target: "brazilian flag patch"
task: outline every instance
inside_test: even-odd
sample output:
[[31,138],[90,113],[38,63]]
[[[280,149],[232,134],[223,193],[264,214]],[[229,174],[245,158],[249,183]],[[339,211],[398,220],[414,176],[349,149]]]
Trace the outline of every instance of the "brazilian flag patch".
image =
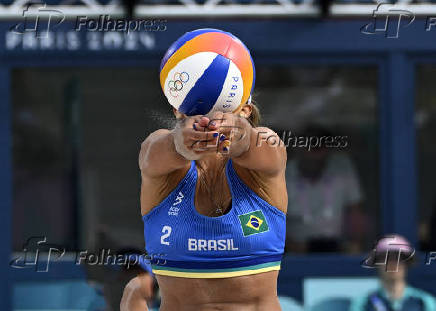
[[269,230],[269,227],[264,215],[261,210],[257,210],[257,211],[252,212],[238,216],[240,221],[244,236],[245,237],[255,234],[265,232]]

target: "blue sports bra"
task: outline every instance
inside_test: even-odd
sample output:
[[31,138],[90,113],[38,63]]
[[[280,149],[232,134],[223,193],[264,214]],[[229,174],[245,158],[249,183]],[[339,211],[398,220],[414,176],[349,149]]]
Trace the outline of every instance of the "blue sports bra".
[[223,278],[254,274],[274,270],[279,270],[283,252],[286,232],[286,217],[284,213],[261,198],[246,185],[242,181],[235,172],[231,160],[227,160],[226,169],[226,175],[232,198],[232,205],[230,210],[224,215],[217,217],[210,217],[199,214],[194,205],[194,200],[197,178],[197,171],[195,161],[191,161],[191,167],[185,176],[177,186],[159,205],[155,207],[147,214],[143,216],[146,250],[151,261],[152,270],[155,274],[180,277],[195,278]]

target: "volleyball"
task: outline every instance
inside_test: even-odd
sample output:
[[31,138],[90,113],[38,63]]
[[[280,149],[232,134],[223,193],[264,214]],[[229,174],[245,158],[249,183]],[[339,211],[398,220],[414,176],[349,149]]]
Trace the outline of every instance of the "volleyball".
[[163,57],[160,67],[160,83],[163,91],[170,104],[181,112],[187,115],[207,115],[217,111],[232,112],[250,100],[255,80],[255,67],[248,48],[236,37],[230,33],[215,29],[199,29],[185,34],[172,44]]

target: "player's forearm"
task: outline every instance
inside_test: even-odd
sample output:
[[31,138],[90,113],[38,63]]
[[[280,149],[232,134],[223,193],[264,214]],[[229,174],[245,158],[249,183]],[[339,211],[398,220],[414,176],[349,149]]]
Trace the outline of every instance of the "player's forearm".
[[120,311],[149,311],[146,300],[141,294],[141,288],[138,281],[137,282],[136,278],[130,281],[126,286],[124,290],[120,305]]
[[140,297],[133,297],[127,302],[121,303],[120,307],[120,311],[147,311],[149,310],[145,299]]
[[153,177],[164,175],[176,170],[184,167],[189,161],[177,152],[174,141],[175,139],[174,131],[164,130],[159,130],[147,136],[147,139],[142,143],[139,158],[139,166],[142,172]]
[[231,136],[229,140],[229,154],[232,159],[238,161],[238,158],[243,157],[250,149],[251,141],[253,133],[253,128],[250,124],[245,118],[237,117],[234,127],[231,132]]

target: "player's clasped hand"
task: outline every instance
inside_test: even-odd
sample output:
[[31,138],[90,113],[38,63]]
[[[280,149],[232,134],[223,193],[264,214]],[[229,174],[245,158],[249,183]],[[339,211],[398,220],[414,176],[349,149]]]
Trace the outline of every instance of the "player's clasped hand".
[[[231,144],[237,142],[242,136],[244,132],[244,124],[241,123],[241,118],[232,113],[224,113],[219,111],[212,114],[211,118],[203,116],[198,119],[198,122],[194,122],[193,125],[194,130],[209,133],[213,133],[213,139],[206,143],[202,142],[199,142],[203,152],[206,151],[212,151],[224,153],[229,153]],[[215,135],[218,131],[218,136]]]
[[222,132],[221,124],[223,120],[221,114],[214,118],[210,118],[205,116],[195,116],[191,118],[195,121],[192,124],[192,129],[197,133],[193,136],[197,138],[196,134],[202,135],[202,139],[198,139],[194,141],[191,145],[192,150],[198,154],[203,154],[213,152],[228,152],[230,144],[229,136]]
[[195,116],[187,117],[177,124],[175,131],[175,140],[176,150],[187,158],[186,154],[187,152],[197,154],[200,152],[207,150],[209,145],[216,145],[216,143],[219,133],[216,131],[207,130],[208,119],[203,117],[200,114]]
[[238,141],[243,135],[245,128],[241,118],[231,113],[216,112],[209,117],[198,115],[186,117],[177,125],[175,132],[175,140],[176,150],[187,159],[198,159],[199,156],[209,153],[216,152],[226,154],[230,152],[230,146]]

